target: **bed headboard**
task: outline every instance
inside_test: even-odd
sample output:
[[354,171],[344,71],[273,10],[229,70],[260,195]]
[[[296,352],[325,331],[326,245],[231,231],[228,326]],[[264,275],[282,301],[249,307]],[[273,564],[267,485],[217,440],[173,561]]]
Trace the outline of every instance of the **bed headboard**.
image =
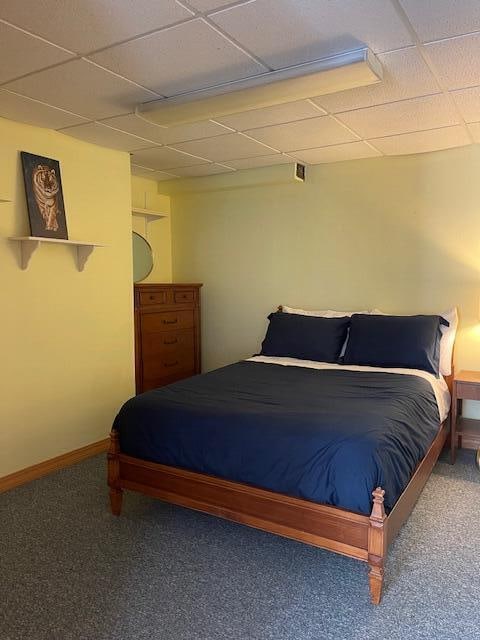
[[454,373],[454,362],[455,344],[452,350],[451,369],[451,374],[448,376],[444,376],[444,378],[448,386],[451,396],[452,394],[453,389]]

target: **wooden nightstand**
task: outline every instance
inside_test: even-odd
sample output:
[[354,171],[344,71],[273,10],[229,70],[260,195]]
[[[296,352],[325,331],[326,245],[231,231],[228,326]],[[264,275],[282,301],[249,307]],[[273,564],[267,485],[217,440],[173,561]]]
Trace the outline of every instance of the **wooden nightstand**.
[[453,383],[451,417],[451,463],[454,464],[456,455],[456,446],[474,449],[480,448],[480,420],[464,418],[461,416],[462,400],[473,400],[480,401],[480,371],[463,371],[456,374]]

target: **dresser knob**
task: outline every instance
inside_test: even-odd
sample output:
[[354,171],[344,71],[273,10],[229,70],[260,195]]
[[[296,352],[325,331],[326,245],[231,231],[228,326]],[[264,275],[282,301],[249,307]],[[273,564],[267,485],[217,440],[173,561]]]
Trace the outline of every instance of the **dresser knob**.
[[175,339],[170,341],[164,340],[164,345],[169,345],[176,344],[178,341],[179,340],[175,338]]
[[178,318],[173,319],[175,320],[162,320],[163,324],[176,324],[178,322]]
[[172,367],[178,365],[178,359],[177,361],[170,363],[164,363],[164,366],[167,367]]

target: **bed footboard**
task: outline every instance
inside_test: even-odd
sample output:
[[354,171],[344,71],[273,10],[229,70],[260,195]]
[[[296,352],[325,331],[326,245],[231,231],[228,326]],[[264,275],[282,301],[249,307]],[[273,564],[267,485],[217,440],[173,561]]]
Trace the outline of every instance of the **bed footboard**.
[[370,517],[336,507],[312,502],[203,474],[150,462],[120,453],[118,433],[112,429],[108,454],[108,480],[111,510],[114,515],[120,515],[122,503],[123,489],[131,490],[175,504],[214,515],[361,560],[369,564],[369,579],[371,600],[373,604],[379,604],[382,596],[384,569],[388,546],[410,513],[428,478],[445,442],[447,434],[447,421],[442,425],[428,452],[419,465],[391,513],[387,517],[384,507],[384,490],[379,487],[373,491],[373,504]]
[[146,461],[120,453],[117,431],[112,431],[108,459],[108,480],[111,510],[114,515],[120,515],[123,489],[136,491],[168,502],[214,515],[358,559],[370,565],[369,579],[372,603],[380,603],[383,581],[383,568],[386,551],[386,517],[383,505],[384,491],[379,488],[374,493],[374,505],[370,517],[331,506],[319,504],[211,476]]

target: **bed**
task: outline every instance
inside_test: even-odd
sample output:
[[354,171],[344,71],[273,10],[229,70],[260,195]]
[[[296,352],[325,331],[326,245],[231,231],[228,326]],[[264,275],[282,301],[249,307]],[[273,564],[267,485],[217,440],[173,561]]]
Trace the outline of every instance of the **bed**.
[[[368,562],[371,600],[375,605],[381,601],[385,560],[388,546],[411,511],[445,443],[448,431],[449,391],[452,375],[445,377],[418,369],[365,366],[269,354],[265,347],[260,355],[132,398],[121,409],[113,426],[108,457],[108,478],[112,513],[120,515],[123,489],[136,491],[182,506],[192,508]],[[344,334],[338,333],[339,345]]]

